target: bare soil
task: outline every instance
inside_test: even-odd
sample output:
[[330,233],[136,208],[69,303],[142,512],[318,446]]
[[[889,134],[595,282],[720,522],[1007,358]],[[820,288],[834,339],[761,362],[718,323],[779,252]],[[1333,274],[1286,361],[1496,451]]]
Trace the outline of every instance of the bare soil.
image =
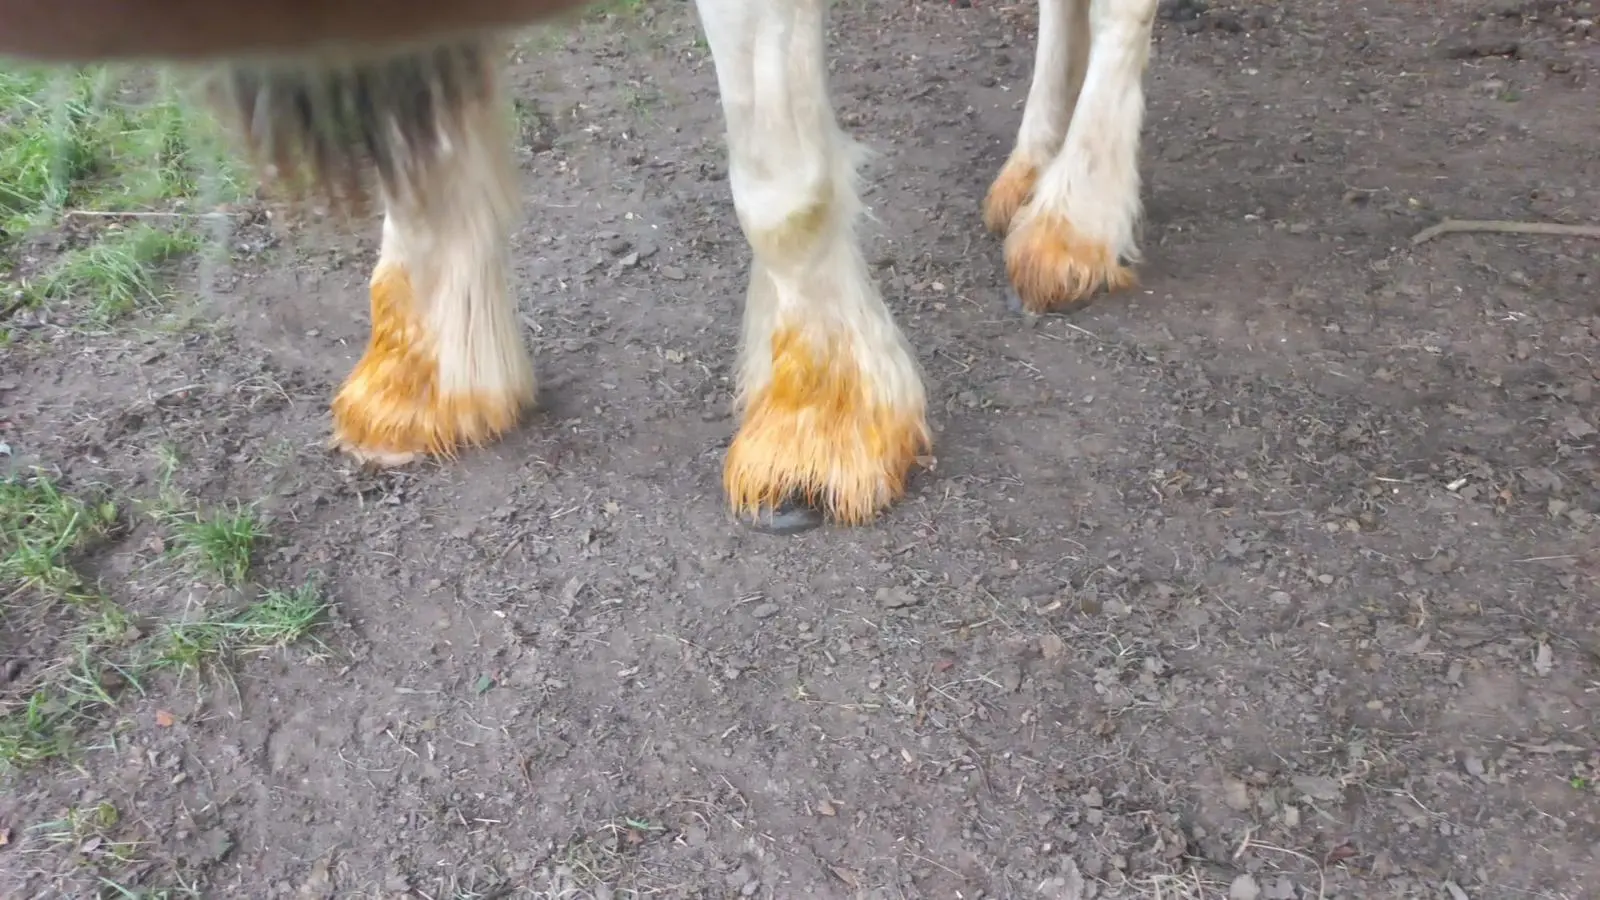
[[[80,335],[23,311],[0,358],[0,437],[23,463],[139,497],[156,492],[157,446],[179,448],[178,483],[199,498],[258,498],[273,519],[262,569],[290,581],[321,571],[338,612],[324,651],[251,658],[232,675],[130,693],[105,750],[12,777],[0,797],[0,895],[93,897],[101,878],[206,897],[899,897],[1592,898],[1600,872],[1600,240],[1459,233],[1412,246],[1411,235],[1444,217],[1579,222],[1600,218],[1600,32],[1594,0],[1164,3],[1148,82],[1144,287],[1065,318],[1009,314],[999,245],[980,225],[979,201],[1010,147],[1030,71],[1036,16],[1032,3],[841,2],[835,11],[835,101],[848,128],[880,153],[867,175],[869,257],[927,372],[938,461],[879,524],[781,538],[744,531],[724,512],[719,475],[748,254],[730,205],[713,69],[687,2],[532,40],[515,61],[529,209],[515,273],[547,408],[506,441],[456,461],[374,475],[324,450],[328,399],[361,350],[376,229],[340,246],[252,223],[193,328]],[[107,873],[78,849],[41,845],[29,826],[102,799],[122,810],[121,838],[143,841],[137,860]],[[137,527],[100,547],[87,564],[130,609],[172,609],[181,598],[136,587],[150,541]],[[21,671],[47,648],[0,646]]]

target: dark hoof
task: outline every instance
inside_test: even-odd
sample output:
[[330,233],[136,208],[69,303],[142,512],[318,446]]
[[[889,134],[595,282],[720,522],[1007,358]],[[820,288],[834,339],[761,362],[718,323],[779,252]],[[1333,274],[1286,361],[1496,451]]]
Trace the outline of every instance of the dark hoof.
[[764,507],[752,517],[745,517],[743,521],[753,530],[762,533],[784,536],[795,535],[818,528],[825,523],[825,514],[820,508],[798,500],[784,500],[776,508]]
[[1030,321],[1037,320],[1039,315],[1026,307],[1015,287],[1008,285],[1006,289],[1005,306],[1007,312]]

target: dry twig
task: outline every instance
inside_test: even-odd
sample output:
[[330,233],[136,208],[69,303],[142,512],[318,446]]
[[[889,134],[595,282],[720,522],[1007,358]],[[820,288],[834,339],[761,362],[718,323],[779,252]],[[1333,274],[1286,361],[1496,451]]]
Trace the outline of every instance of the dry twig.
[[1446,219],[1417,233],[1411,240],[1412,246],[1417,246],[1442,235],[1457,233],[1491,233],[1600,238],[1600,225],[1573,225],[1553,223],[1500,220],[1464,220]]

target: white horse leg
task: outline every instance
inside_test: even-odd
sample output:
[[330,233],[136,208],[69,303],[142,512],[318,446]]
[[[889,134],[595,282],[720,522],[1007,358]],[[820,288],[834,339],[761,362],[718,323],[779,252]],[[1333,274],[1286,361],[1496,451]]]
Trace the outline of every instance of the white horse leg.
[[816,525],[822,512],[845,524],[865,523],[902,494],[910,466],[929,444],[923,383],[911,350],[874,285],[854,229],[861,212],[855,177],[861,151],[839,128],[827,90],[825,46],[826,0],[698,0],[699,14],[715,60],[727,130],[730,177],[735,209],[753,253],[739,375],[740,430],[728,451],[723,481],[734,512],[778,531]]
[[367,350],[333,402],[334,444],[360,459],[384,465],[399,465],[425,454],[452,456],[460,447],[484,443],[514,426],[523,408],[535,399],[535,379],[508,284],[508,239],[517,211],[518,183],[499,89],[461,113],[446,133],[447,141],[415,191],[406,196],[386,196],[381,252],[371,279],[371,335]]
[[1033,74],[1015,144],[1007,162],[991,186],[984,202],[984,222],[991,231],[1004,236],[1017,212],[1029,199],[1041,171],[1053,160],[1062,147],[1081,90],[1089,57],[1090,26],[1089,21],[1090,0],[1040,0],[1038,33]]
[[1136,231],[1141,211],[1138,151],[1145,105],[1142,79],[1149,55],[1156,0],[1093,0],[1090,14],[1092,37],[1086,76],[1062,146],[1034,186],[1031,197],[1012,220],[1004,249],[1009,277],[1025,306],[1036,313],[1078,305],[1099,289],[1115,290],[1133,286],[1137,280],[1130,266],[1139,260]]

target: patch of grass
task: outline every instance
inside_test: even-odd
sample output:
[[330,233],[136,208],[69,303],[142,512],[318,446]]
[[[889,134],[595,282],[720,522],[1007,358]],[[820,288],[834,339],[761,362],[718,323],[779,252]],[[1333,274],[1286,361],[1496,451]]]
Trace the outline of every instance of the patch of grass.
[[175,484],[175,478],[183,463],[182,455],[175,444],[163,441],[153,448],[157,469],[158,493],[154,501],[138,501],[138,506],[158,520],[169,518],[177,511],[189,505],[187,493]]
[[598,0],[589,6],[590,15],[603,16],[612,15],[622,17],[630,17],[638,14],[646,6],[646,0]]
[[[72,71],[12,67],[0,70],[0,271],[18,266],[14,253],[22,239],[59,226],[72,217],[76,247],[43,268],[22,296],[30,304],[58,301],[86,302],[97,318],[108,321],[164,296],[163,265],[198,248],[194,199],[221,204],[242,197],[242,167],[235,162],[214,119],[159,74],[101,66]],[[129,212],[147,218],[122,228]]]
[[111,602],[103,602],[81,629],[81,643],[89,646],[102,647],[123,645],[138,636],[138,631],[131,618],[122,608]]
[[80,644],[71,665],[63,669],[55,684],[62,697],[72,709],[80,713],[115,706],[117,695],[123,687],[130,685],[143,694],[143,689],[138,680],[138,662],[131,660],[118,664],[107,651],[112,648],[88,644]]
[[188,622],[140,622],[107,596],[92,589],[76,566],[78,558],[119,520],[119,507],[104,496],[66,490],[43,474],[0,478],[0,615],[20,614],[29,607],[13,601],[36,594],[48,602],[65,597],[73,603],[50,613],[74,616],[73,625],[43,668],[34,667],[27,682],[10,684],[0,696],[0,774],[78,755],[84,734],[106,733],[128,691],[144,696],[149,678],[161,672],[181,676],[226,668],[240,654],[265,652],[316,639],[313,633],[330,608],[316,582],[285,588],[249,584],[254,553],[264,537],[264,525],[252,505],[235,502],[201,511],[171,484],[180,460],[170,447],[158,448],[161,496],[150,514],[167,533],[170,561],[245,591],[252,601]]
[[262,527],[252,508],[236,503],[231,510],[221,508],[213,510],[208,517],[195,512],[192,521],[172,516],[174,547],[176,553],[195,573],[217,576],[229,584],[240,584],[246,580],[250,572],[253,551],[263,536]]
[[112,840],[113,835],[122,818],[119,812],[111,803],[103,801],[87,808],[73,807],[66,810],[62,818],[33,826],[28,830],[48,844],[66,848],[71,852],[90,861],[124,864],[135,860],[138,842]]
[[196,233],[182,229],[165,229],[139,223],[127,228],[108,231],[95,242],[62,255],[30,289],[38,299],[79,301],[88,305],[94,318],[102,322],[114,321],[142,307],[156,305],[167,297],[167,291],[160,279],[160,270],[166,263],[197,250],[200,242]]
[[49,598],[85,599],[93,595],[87,591],[83,576],[71,564],[72,557],[111,527],[118,515],[116,504],[97,498],[86,499],[64,492],[50,479],[40,476],[29,478],[10,477],[0,481],[0,597],[8,600],[30,590]]
[[142,651],[131,643],[137,634],[122,611],[109,601],[100,601],[101,612],[79,634],[70,658],[53,667],[21,705],[0,712],[0,772],[26,767],[71,755],[79,733],[98,724],[101,713],[114,707],[125,688],[144,694],[141,678],[146,667],[139,662]]
[[652,89],[642,86],[630,85],[624,88],[624,101],[626,105],[633,114],[641,118],[648,119],[652,108],[660,104],[661,98],[660,94]]
[[186,886],[171,888],[132,888],[103,877],[100,880],[102,888],[96,900],[198,900],[202,895],[198,889]]
[[175,670],[181,673],[200,671],[215,663],[225,662],[234,655],[285,647],[307,638],[312,630],[324,618],[328,605],[315,585],[307,584],[288,591],[268,589],[255,601],[231,613],[189,622],[169,623],[156,640],[156,653],[151,663],[155,667]]
[[34,692],[22,708],[0,717],[0,770],[19,769],[68,755],[74,745],[75,725],[79,719],[79,713],[56,692],[41,688]]
[[88,896],[101,900],[114,897],[158,898],[199,897],[198,892],[179,881],[180,887],[154,889],[126,887],[106,876],[113,873],[125,872],[146,862],[141,852],[148,842],[135,837],[141,830],[136,822],[127,820],[113,804],[104,801],[92,804],[76,805],[66,808],[57,819],[31,826],[27,830],[31,839],[24,846],[29,853],[54,855],[92,873],[100,887]]
[[93,172],[95,159],[94,144],[86,125],[92,117],[83,92],[92,85],[81,77],[71,85],[59,84],[61,90],[51,91],[51,77],[35,70],[0,71],[0,231],[13,236],[34,226],[41,216],[63,209],[69,201],[73,185]]
[[314,629],[324,621],[330,605],[314,583],[286,590],[265,588],[257,599],[237,609],[193,621],[164,623],[146,638],[122,610],[106,600],[80,630],[72,658],[54,667],[22,704],[0,713],[0,772],[25,768],[75,754],[81,734],[105,724],[106,713],[115,709],[126,690],[145,695],[147,678],[159,672],[174,673],[180,677],[226,667],[238,656],[315,640]]
[[0,70],[0,180],[0,226],[14,235],[33,227],[53,225],[54,216],[74,207],[110,212],[138,211],[197,196],[206,177],[215,177],[219,203],[241,196],[241,170],[227,152],[217,123],[161,75],[95,65],[68,74],[56,69],[20,68]]
[[152,663],[156,668],[173,669],[180,673],[201,671],[223,654],[225,646],[225,633],[218,623],[207,620],[192,622],[180,622],[167,624],[157,639],[157,651]]
[[223,624],[232,631],[241,650],[250,652],[285,647],[306,638],[314,627],[322,621],[329,607],[316,584],[308,583],[289,590],[269,589],[235,621]]
[[152,517],[167,531],[170,561],[245,591],[252,601],[190,621],[140,622],[106,596],[85,587],[87,579],[74,568],[75,557],[119,519],[118,507],[108,500],[70,493],[45,476],[0,479],[0,616],[26,608],[12,601],[26,593],[75,601],[62,611],[77,618],[52,661],[0,695],[0,774],[76,755],[86,733],[103,732],[128,691],[145,695],[149,678],[158,673],[185,675],[227,669],[234,658],[316,640],[314,633],[330,607],[315,582],[284,589],[250,584],[253,554],[264,537],[264,525],[251,504],[233,503],[197,511],[169,481],[176,454],[163,453],[162,496]]
[[575,886],[585,888],[607,886],[620,893],[634,889],[642,875],[639,864],[639,850],[646,844],[667,835],[666,827],[641,818],[624,817],[604,823],[591,833],[575,836],[565,847],[559,858],[570,873],[569,877]]

